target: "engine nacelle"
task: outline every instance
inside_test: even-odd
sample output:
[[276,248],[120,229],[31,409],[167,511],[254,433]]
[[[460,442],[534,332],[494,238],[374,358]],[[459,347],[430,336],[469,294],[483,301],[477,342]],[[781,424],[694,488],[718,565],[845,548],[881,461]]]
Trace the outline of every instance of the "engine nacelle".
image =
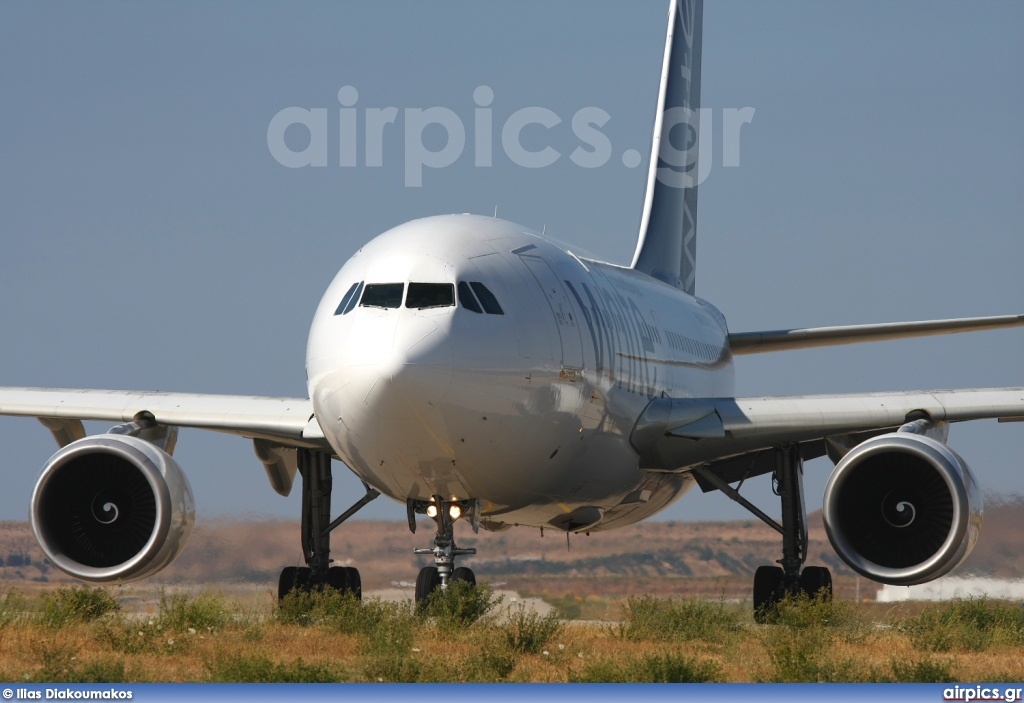
[[961,563],[973,548],[981,529],[983,504],[980,491],[966,463],[946,445],[929,437],[908,432],[896,432],[869,439],[855,447],[837,465],[826,486],[823,504],[823,522],[833,548],[852,569],[873,580],[893,585],[911,585],[926,582],[944,575]]
[[33,492],[30,510],[30,521],[38,544],[53,565],[77,579],[94,582],[129,582],[153,575],[173,561],[185,546],[194,522],[194,501],[188,481],[173,458],[154,444],[132,436],[107,434],[83,438],[62,448],[44,465]]

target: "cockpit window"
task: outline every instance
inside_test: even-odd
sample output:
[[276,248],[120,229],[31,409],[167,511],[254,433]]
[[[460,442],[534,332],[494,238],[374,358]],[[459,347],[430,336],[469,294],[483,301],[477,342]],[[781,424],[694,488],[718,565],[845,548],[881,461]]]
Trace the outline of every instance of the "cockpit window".
[[497,300],[493,294],[483,283],[477,282],[471,282],[471,286],[484,309],[487,314],[503,315],[503,311]]
[[345,315],[354,309],[361,297],[364,286],[364,282],[359,282],[358,286],[351,298],[348,302],[342,314]]
[[482,309],[476,299],[467,282],[463,281],[458,283],[458,295],[460,304],[465,308],[475,313],[482,314]]
[[350,302],[355,298],[356,289],[359,287],[360,283],[358,282],[352,284],[339,304],[334,315],[340,315],[347,312],[346,308]]
[[367,284],[364,289],[359,305],[365,307],[398,308],[401,306],[404,287],[404,283],[386,283],[384,284]]
[[449,283],[414,283],[409,283],[409,288],[405,304],[406,308],[415,308],[419,309],[455,306],[455,293],[454,286]]

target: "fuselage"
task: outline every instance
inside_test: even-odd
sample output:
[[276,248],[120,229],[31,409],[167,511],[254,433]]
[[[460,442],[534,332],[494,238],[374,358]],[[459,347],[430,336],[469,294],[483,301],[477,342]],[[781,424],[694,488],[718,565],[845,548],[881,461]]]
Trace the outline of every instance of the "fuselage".
[[482,525],[492,529],[518,525],[603,529],[636,522],[662,509],[693,485],[689,477],[641,472],[629,438],[638,417],[654,397],[720,397],[733,395],[733,372],[724,317],[710,305],[635,270],[580,258],[526,228],[501,220],[469,215],[454,215],[415,220],[383,233],[361,248],[341,269],[323,297],[312,324],[307,351],[308,389],[320,427],[340,458],[363,480],[397,501],[441,496],[446,500],[480,500]]

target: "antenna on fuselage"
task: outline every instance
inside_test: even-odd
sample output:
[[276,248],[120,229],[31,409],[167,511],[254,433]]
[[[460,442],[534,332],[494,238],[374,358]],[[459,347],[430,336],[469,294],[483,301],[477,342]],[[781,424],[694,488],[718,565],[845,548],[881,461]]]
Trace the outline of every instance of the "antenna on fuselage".
[[542,235],[546,235],[546,222],[543,226],[542,231]]
[[497,219],[498,213],[498,206],[496,203],[494,210],[494,219]]

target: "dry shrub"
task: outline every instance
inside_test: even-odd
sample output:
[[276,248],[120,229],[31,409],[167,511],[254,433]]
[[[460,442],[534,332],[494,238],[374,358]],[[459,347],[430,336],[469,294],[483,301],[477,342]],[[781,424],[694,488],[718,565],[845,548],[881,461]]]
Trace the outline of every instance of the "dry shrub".
[[723,675],[720,666],[713,660],[692,658],[678,652],[666,651],[623,660],[615,660],[605,659],[587,664],[581,672],[570,675],[570,681],[578,683],[701,683],[723,681]]
[[614,632],[624,639],[636,641],[699,641],[711,643],[720,643],[730,640],[741,628],[739,614],[726,610],[724,602],[714,603],[697,599],[662,599],[651,596],[629,597],[624,607],[619,625]]
[[855,661],[849,658],[839,658],[835,644],[864,638],[864,627],[853,605],[847,602],[823,597],[812,599],[803,594],[783,599],[770,613],[769,622],[762,634],[762,641],[769,658],[770,668],[763,676],[764,680],[771,682],[849,682],[863,679],[865,675]]
[[1018,646],[1024,643],[1024,609],[1017,605],[992,601],[982,597],[955,600],[947,604],[929,606],[919,616],[903,620],[900,624],[901,629],[906,632],[915,648],[932,652],[948,652],[952,651],[981,652],[997,646]]
[[239,654],[218,657],[208,667],[211,681],[223,683],[332,683],[346,680],[334,668],[321,664],[306,664],[301,657],[290,663],[275,662],[264,656],[247,656]]
[[81,586],[60,587],[50,592],[42,593],[40,621],[49,627],[58,629],[73,624],[95,621],[107,614],[120,611],[120,605],[106,589],[99,587]]
[[506,621],[502,627],[505,643],[511,651],[526,654],[536,654],[541,652],[549,641],[564,628],[556,612],[552,612],[542,616],[533,610],[527,610],[521,605],[517,608],[509,608]]

